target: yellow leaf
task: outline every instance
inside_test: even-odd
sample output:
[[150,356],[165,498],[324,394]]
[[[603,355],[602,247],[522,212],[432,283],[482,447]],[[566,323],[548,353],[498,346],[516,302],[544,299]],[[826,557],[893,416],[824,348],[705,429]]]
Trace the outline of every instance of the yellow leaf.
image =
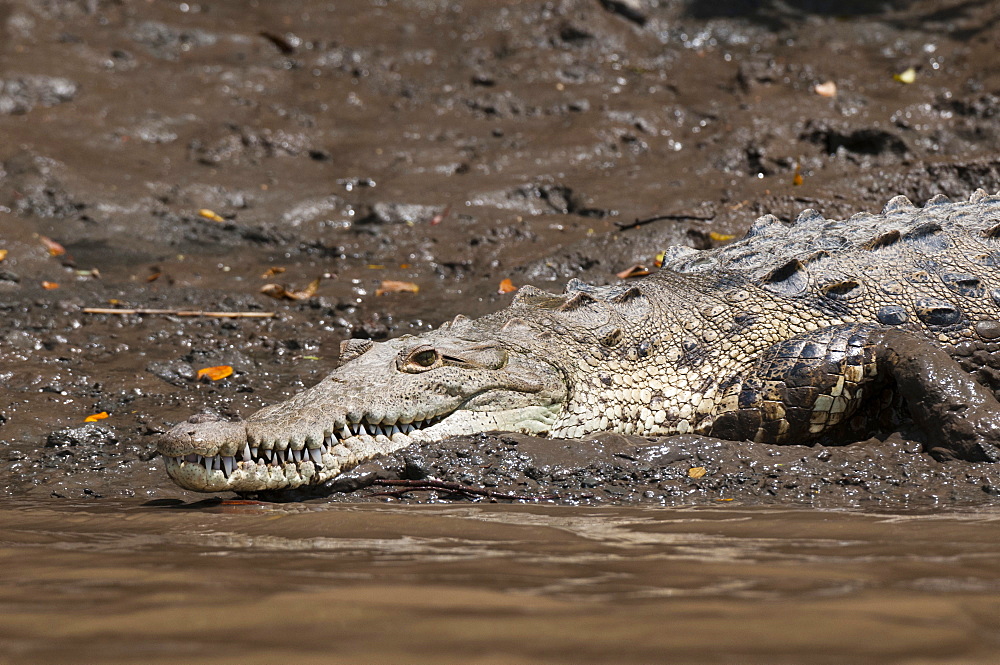
[[654,266],[658,268],[662,267],[665,257],[665,252],[659,252],[656,256],[654,260]]
[[8,253],[8,250],[4,249],[0,249],[0,261],[3,261],[6,257]]
[[84,422],[96,422],[100,420],[105,419],[109,417],[109,413],[101,411],[103,412],[96,413],[88,416],[84,419]]
[[206,379],[216,381],[226,378],[233,374],[233,368],[227,365],[202,368],[197,371],[197,379]]
[[219,215],[213,211],[209,209],[201,209],[197,212],[201,217],[217,222],[225,222],[224,218]]
[[893,76],[896,81],[906,84],[911,84],[915,82],[917,74],[915,67],[909,67],[904,71]]
[[715,242],[727,242],[733,240],[736,236],[732,234],[725,234],[713,231],[708,234],[711,240]]
[[693,467],[689,468],[688,475],[691,478],[696,479],[704,477],[707,473],[707,469],[704,467]]
[[793,177],[792,182],[793,186],[801,186],[803,183],[803,177],[800,172],[796,172]]
[[411,282],[398,281],[392,280],[383,280],[380,285],[376,290],[375,295],[380,296],[389,293],[419,293],[419,286]]

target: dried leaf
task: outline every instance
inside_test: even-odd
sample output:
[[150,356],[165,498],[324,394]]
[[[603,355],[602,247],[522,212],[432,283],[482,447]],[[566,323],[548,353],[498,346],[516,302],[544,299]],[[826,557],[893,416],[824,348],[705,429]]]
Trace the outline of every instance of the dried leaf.
[[909,67],[904,71],[893,76],[896,81],[906,84],[911,84],[915,82],[917,74],[915,67]]
[[725,234],[713,231],[708,234],[711,240],[715,242],[727,242],[733,240],[736,236],[732,234]]
[[74,270],[74,274],[79,277],[91,277],[99,280],[101,276],[99,271],[96,267],[88,270],[86,269],[80,269]]
[[151,282],[155,281],[160,277],[162,273],[158,271],[150,274],[146,279],[147,282]]
[[617,276],[620,279],[626,279],[648,275],[650,272],[647,267],[641,264],[636,264],[618,273]]
[[206,380],[217,381],[233,375],[233,367],[226,365],[217,366],[202,368],[197,371],[197,379],[202,380]]
[[298,291],[289,290],[280,284],[272,283],[264,285],[260,290],[261,293],[277,299],[298,300],[305,300],[311,298],[316,294],[322,278],[318,277],[309,284],[305,289]]
[[439,213],[433,216],[430,222],[430,226],[435,226],[439,224],[450,214],[452,206],[449,204]]
[[224,218],[219,215],[213,211],[209,209],[201,209],[197,212],[201,217],[217,222],[225,222]]
[[46,248],[50,256],[63,256],[66,252],[65,248],[59,243],[45,236],[39,236],[39,239]]
[[4,249],[0,249],[0,262],[1,262],[5,259],[8,254],[8,250]]
[[660,251],[656,256],[654,260],[654,266],[658,268],[662,267],[663,263],[665,259],[665,252]]
[[696,479],[704,477],[707,473],[707,469],[704,467],[693,467],[689,468],[688,475],[691,478]]
[[837,96],[837,84],[831,80],[814,86],[814,92],[818,95],[831,98]]
[[517,291],[518,287],[514,285],[511,279],[507,278],[500,281],[498,292],[500,294],[505,294]]
[[383,280],[375,292],[376,297],[389,293],[419,293],[419,286],[411,282],[398,281],[392,280]]
[[60,286],[58,283],[47,281],[43,281],[41,284],[42,287],[47,290],[52,290],[60,288]]
[[793,186],[801,186],[803,183],[803,177],[800,172],[796,172],[793,176],[792,182]]
[[266,279],[285,272],[287,268],[276,266],[272,266],[267,269],[261,276],[262,279]]
[[96,422],[100,420],[108,418],[109,414],[106,412],[102,411],[102,412],[97,413],[87,416],[84,420],[84,422]]

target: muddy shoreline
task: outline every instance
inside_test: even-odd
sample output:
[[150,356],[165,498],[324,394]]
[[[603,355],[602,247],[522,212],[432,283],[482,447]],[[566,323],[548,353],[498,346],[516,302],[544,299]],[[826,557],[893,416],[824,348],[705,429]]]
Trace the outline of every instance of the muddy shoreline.
[[[200,410],[241,417],[314,383],[335,365],[339,341],[353,336],[381,339],[438,325],[458,313],[476,316],[503,306],[511,296],[496,293],[501,279],[558,290],[570,276],[606,284],[631,264],[651,265],[657,252],[674,243],[704,248],[741,232],[765,211],[789,220],[808,207],[833,217],[880,208],[892,195],[966,197],[977,187],[1000,190],[1000,76],[996,9],[988,3],[896,2],[869,14],[860,2],[828,15],[824,2],[778,5],[627,2],[491,3],[355,3],[333,8],[308,2],[224,4],[11,1],[0,12],[0,250],[0,466],[7,498],[199,500],[172,486],[151,450],[152,435]],[[339,492],[313,500],[489,500],[488,496],[423,488],[386,497],[366,480],[435,479],[481,490],[575,503],[794,503],[828,507],[993,506],[1000,491],[1000,474],[989,465],[935,461],[901,436],[839,448],[777,447],[683,439],[650,441],[611,436],[565,443],[492,433],[398,454],[343,479]],[[275,313],[273,319],[88,314],[88,306]],[[320,278],[315,296],[281,301],[260,292],[270,282],[299,292]],[[420,292],[375,295],[385,279],[413,283]],[[232,366],[230,378],[198,381],[197,369]]]

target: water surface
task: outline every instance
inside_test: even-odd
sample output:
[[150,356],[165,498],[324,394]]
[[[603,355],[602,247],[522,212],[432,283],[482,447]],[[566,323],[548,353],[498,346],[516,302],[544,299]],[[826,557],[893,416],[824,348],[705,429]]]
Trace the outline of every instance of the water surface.
[[736,663],[993,662],[1000,640],[1000,509],[938,514],[879,514],[757,507],[648,508],[452,505],[438,506],[191,504],[182,507],[48,503],[10,503],[0,511],[4,575],[0,584],[0,663],[130,662],[163,663],[318,663],[707,662]]

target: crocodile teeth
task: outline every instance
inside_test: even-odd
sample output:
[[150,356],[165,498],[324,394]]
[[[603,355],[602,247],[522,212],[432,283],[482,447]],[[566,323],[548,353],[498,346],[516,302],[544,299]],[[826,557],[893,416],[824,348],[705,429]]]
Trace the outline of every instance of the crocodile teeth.
[[322,467],[322,452],[318,449],[314,448],[308,450],[309,456],[313,462],[317,467]]
[[347,425],[344,425],[341,431],[338,435],[339,438],[344,439],[349,438],[352,434],[351,430],[348,429]]
[[292,459],[296,462],[300,462],[302,459],[302,449],[295,449],[291,451],[292,455]]
[[234,456],[225,456],[221,459],[224,475],[228,478],[232,474],[234,467],[235,463]]
[[245,443],[242,451],[241,456],[243,461],[248,461],[252,459],[253,455],[250,447],[248,443]]
[[392,425],[387,434],[390,438],[396,434],[400,433],[400,428],[395,425]]

